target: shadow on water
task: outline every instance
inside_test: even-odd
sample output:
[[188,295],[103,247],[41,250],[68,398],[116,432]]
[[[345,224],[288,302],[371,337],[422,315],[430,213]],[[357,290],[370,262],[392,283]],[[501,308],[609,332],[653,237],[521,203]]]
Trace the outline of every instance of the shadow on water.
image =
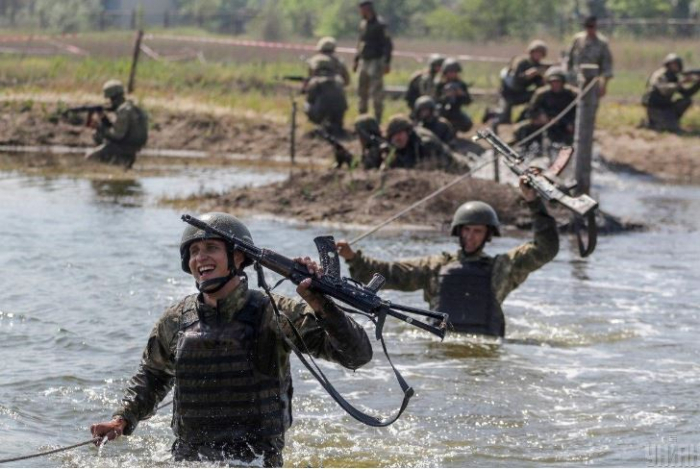
[[91,180],[90,184],[96,199],[100,202],[118,204],[122,206],[132,207],[139,206],[143,204],[145,192],[143,186],[139,180],[133,179],[126,179],[122,180]]

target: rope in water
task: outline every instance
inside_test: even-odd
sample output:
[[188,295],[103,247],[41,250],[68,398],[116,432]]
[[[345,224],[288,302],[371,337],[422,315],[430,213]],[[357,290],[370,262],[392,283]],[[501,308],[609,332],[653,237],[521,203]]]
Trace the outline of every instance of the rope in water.
[[[476,171],[494,162],[497,162],[497,155],[458,177],[446,185],[440,188],[406,208],[348,242],[352,245],[362,240],[375,233],[384,227],[418,207],[436,197],[443,192],[470,176]],[[560,120],[579,103],[593,88],[600,78],[595,77],[584,89],[568,106],[544,126],[521,140],[513,144],[513,146],[521,146],[537,137],[550,128]]]
[[[95,444],[101,441],[101,438],[95,436],[95,438],[71,445],[43,452],[35,453],[27,455],[4,459],[0,459],[0,464],[20,461],[49,455],[67,451],[84,446],[91,444]],[[172,403],[172,401],[168,401],[168,402],[158,407],[155,411],[162,409],[166,407]]]

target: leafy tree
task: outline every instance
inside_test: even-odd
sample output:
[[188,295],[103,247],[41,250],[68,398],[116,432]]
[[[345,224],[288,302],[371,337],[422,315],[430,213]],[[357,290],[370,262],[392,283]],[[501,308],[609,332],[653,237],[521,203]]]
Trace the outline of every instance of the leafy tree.
[[49,0],[35,0],[32,6],[34,11],[41,19],[41,26],[60,31],[63,33],[69,33],[92,28],[95,24],[102,8],[100,0],[64,0],[60,2]]

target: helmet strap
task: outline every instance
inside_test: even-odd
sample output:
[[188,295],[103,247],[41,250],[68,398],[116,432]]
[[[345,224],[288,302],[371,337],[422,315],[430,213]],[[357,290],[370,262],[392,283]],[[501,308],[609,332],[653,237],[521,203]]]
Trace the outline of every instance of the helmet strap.
[[246,274],[244,273],[242,269],[238,269],[235,265],[233,253],[234,249],[228,249],[228,266],[235,266],[230,269],[228,274],[226,276],[214,278],[203,282],[201,284],[197,282],[196,287],[201,293],[212,294],[219,291],[232,279],[237,276],[243,276],[247,278]]
[[464,242],[460,234],[459,239],[460,246],[465,255],[470,256],[474,255],[482,251],[487,243],[492,240],[493,229],[489,225],[488,232],[481,244],[475,250],[471,252],[467,252],[465,248]]

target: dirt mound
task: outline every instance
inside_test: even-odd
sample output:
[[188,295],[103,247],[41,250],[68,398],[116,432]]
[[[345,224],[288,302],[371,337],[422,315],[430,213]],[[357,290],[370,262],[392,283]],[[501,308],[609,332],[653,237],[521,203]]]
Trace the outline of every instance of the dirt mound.
[[[307,222],[338,222],[368,225],[376,223],[391,216],[453,180],[455,176],[437,171],[394,170],[386,171],[352,171],[330,170],[325,172],[307,171],[294,172],[287,180],[263,187],[235,189],[225,194],[208,194],[170,202],[179,205],[194,207],[202,211],[220,210],[234,213],[244,211],[264,212]],[[455,209],[465,201],[475,199],[482,200],[494,206],[504,224],[527,227],[530,221],[528,210],[515,188],[480,179],[467,179],[402,217],[400,223],[444,227],[450,224]]]

